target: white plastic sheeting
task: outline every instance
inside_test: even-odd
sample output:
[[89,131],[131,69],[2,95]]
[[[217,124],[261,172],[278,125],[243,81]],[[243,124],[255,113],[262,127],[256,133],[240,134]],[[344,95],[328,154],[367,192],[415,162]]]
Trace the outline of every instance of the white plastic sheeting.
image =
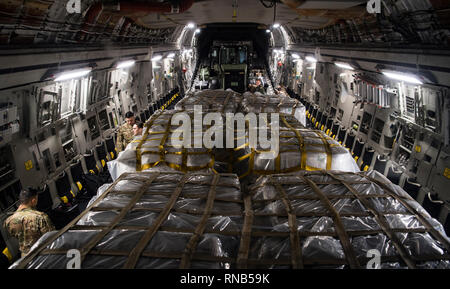
[[230,89],[224,90],[216,89],[218,90],[205,90],[186,95],[187,96],[174,106],[176,110],[186,111],[190,111],[194,110],[194,105],[201,105],[203,111],[211,111],[225,113],[236,113],[238,110],[243,97],[238,93]]
[[293,116],[306,128],[306,109],[304,105],[297,100],[283,94],[277,95],[263,95],[259,93],[253,94],[249,92],[243,93],[243,98],[241,106],[244,112],[261,113],[280,113]]
[[[349,254],[343,245],[343,239],[347,239],[352,253],[358,261],[358,267],[365,268],[368,260],[367,251],[376,249],[381,255],[381,268],[408,268],[398,250],[399,245],[417,268],[450,268],[448,257],[448,239],[441,224],[427,214],[423,208],[402,190],[377,172],[366,172],[358,174],[330,171],[337,179],[325,172],[305,172],[260,177],[250,189],[251,201],[243,204],[244,195],[240,191],[237,177],[229,174],[219,176],[215,191],[215,200],[204,225],[204,232],[200,236],[189,268],[235,268],[239,250],[248,251],[247,268],[291,268],[293,233],[298,235],[298,247],[301,251],[302,268],[349,268]],[[214,175],[188,175],[181,193],[156,233],[143,250],[134,268],[178,268],[185,248],[204,215],[206,199],[210,191]],[[82,263],[82,268],[123,268],[129,254],[144,234],[144,229],[152,227],[179,184],[183,175],[161,173],[145,190],[142,196],[112,230],[95,245]],[[95,201],[96,205],[81,217],[76,225],[89,226],[65,232],[46,247],[47,253],[38,255],[29,262],[26,268],[65,268],[67,261],[65,250],[84,247],[95,236],[119,215],[119,210],[127,205],[146,179],[145,173],[135,173],[122,178],[111,187],[102,186]],[[386,221],[389,230],[396,236],[397,240],[390,239],[385,228],[366,207],[367,203]],[[246,222],[250,225],[251,237],[247,248],[243,245],[241,233]],[[43,236],[31,249],[31,253],[57,232],[50,232]],[[365,198],[366,203],[362,203],[340,180],[353,187],[359,197]],[[305,178],[314,184],[330,203],[325,202]],[[337,230],[337,217],[344,228],[346,236]],[[380,180],[386,188],[365,176]],[[295,228],[289,215],[295,214]],[[330,212],[330,206],[335,209],[338,217]],[[21,259],[11,267],[17,267]],[[431,233],[429,225],[436,231]],[[205,255],[213,259],[205,260]]]
[[280,136],[279,157],[270,159],[265,158],[262,154],[264,150],[260,148],[252,149],[247,146],[243,149],[239,161],[235,163],[239,176],[246,176],[250,174],[259,175],[263,175],[306,170],[310,171],[315,170],[335,170],[349,172],[358,172],[359,168],[349,151],[322,131],[306,129],[293,129],[280,130]]

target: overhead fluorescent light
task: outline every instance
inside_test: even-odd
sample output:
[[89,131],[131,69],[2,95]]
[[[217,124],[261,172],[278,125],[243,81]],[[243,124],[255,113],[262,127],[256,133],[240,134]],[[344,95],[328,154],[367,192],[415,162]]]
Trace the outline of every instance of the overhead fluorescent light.
[[317,62],[317,59],[311,56],[306,56],[306,58],[305,59],[310,62],[314,62],[313,63]]
[[310,70],[314,70],[315,68],[315,66],[308,66],[307,69]]
[[279,28],[280,26],[280,24],[278,23],[274,23],[273,26],[273,28]]
[[81,77],[85,76],[90,73],[92,69],[90,68],[83,68],[85,69],[81,69],[64,72],[58,75],[54,80],[57,81],[63,81]]
[[118,63],[116,66],[117,69],[127,68],[133,66],[135,64],[135,60],[126,60],[128,61],[123,61]]
[[162,55],[157,55],[155,56],[150,60],[154,61],[158,61],[162,59]]
[[381,72],[388,77],[393,79],[407,82],[417,84],[423,84],[423,82],[416,77],[412,75],[407,74],[398,72],[386,71]]
[[200,33],[200,31],[201,31],[198,27],[195,31],[196,34]]
[[195,28],[195,24],[193,23],[188,23],[187,26],[190,30],[191,29]]
[[270,33],[272,31],[270,29],[266,29],[266,33]]
[[335,65],[341,68],[345,69],[354,70],[354,68],[348,64],[347,63],[335,62]]
[[299,59],[300,57],[298,54],[294,53],[291,54],[294,59]]
[[174,58],[175,54],[176,53],[170,53],[165,57],[168,58]]

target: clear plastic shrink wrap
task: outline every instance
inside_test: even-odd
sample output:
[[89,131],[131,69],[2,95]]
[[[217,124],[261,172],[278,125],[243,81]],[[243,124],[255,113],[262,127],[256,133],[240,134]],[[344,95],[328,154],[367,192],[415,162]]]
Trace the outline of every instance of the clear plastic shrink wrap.
[[[77,249],[88,254],[82,257],[81,268],[225,268],[227,259],[235,258],[239,244],[239,235],[227,235],[226,232],[239,232],[242,210],[240,185],[236,176],[231,174],[194,174],[147,172],[136,173],[124,174],[108,188],[101,187],[102,194],[96,197],[90,204],[87,210],[79,216],[67,230],[55,231],[46,234],[33,246],[32,251],[39,253],[27,263],[26,268],[66,268],[68,260],[65,253],[71,249]],[[12,268],[20,267],[22,259],[13,264]]]
[[236,113],[239,107],[242,100],[241,94],[234,91],[230,89],[224,90],[216,89],[218,90],[205,90],[189,94],[178,103],[174,106],[176,110],[189,111],[193,111],[195,105],[201,105],[203,111],[208,112],[232,113]]
[[250,92],[244,92],[241,105],[244,112],[249,113],[249,112],[256,113],[281,113],[287,115],[292,115],[300,122],[303,127],[306,127],[306,108],[301,102],[286,95],[281,94],[279,95],[265,95],[258,93],[253,94]]
[[[257,228],[256,224],[270,227],[272,232],[289,234],[289,236],[269,236],[251,239],[249,257],[259,259],[262,268],[312,267],[325,268],[365,268],[374,255],[366,256],[370,250],[377,250],[381,255],[381,268],[450,268],[450,240],[446,235],[442,225],[434,219],[414,200],[403,190],[376,171],[355,173],[328,171],[302,172],[291,174],[283,174],[260,177],[250,189],[252,198],[254,219],[252,228]],[[256,215],[266,215],[266,217],[256,217]],[[282,258],[286,263],[279,262]]]
[[336,170],[348,172],[358,172],[359,168],[349,151],[322,131],[306,129],[296,129],[289,125],[289,127],[283,127],[283,120],[284,116],[281,116],[280,125],[278,157],[270,159],[262,154],[267,152],[271,149],[252,149],[247,143],[245,147],[236,151],[233,163],[234,172],[238,174],[240,178],[250,175],[262,175],[293,172],[306,170],[310,171],[317,170]]
[[62,231],[46,233],[31,249],[30,254],[14,263],[12,268],[66,268],[67,261],[66,252],[70,249],[78,249],[83,253],[80,268],[365,268],[371,258],[366,255],[371,250],[379,250],[382,268],[450,268],[449,241],[441,224],[429,216],[423,208],[399,187],[391,183],[383,176],[376,172],[349,173],[332,171],[302,172],[283,174],[260,177],[245,196],[240,193],[238,177],[231,174],[192,174],[148,172],[125,174],[107,189],[101,187],[97,197],[83,214]]
[[[175,135],[185,135],[177,132],[181,130],[180,125],[171,125],[172,118],[175,114],[181,112],[174,110],[160,110],[153,115],[145,125],[143,135],[130,143],[123,152],[120,152],[116,160],[108,162],[108,168],[113,180],[117,179],[123,172],[133,172],[147,170],[151,168],[164,168],[161,170],[173,170],[185,172],[192,171],[214,171],[215,166],[220,170],[221,162],[215,162],[214,151],[203,146],[200,148],[194,148],[194,138],[200,136],[201,140],[204,132],[207,128],[203,126],[203,130],[196,133],[194,129],[193,112],[185,111],[191,119],[191,125],[190,129],[191,137],[191,148],[180,147],[176,147],[173,141],[176,139]],[[177,139],[181,142],[184,140],[179,138]]]

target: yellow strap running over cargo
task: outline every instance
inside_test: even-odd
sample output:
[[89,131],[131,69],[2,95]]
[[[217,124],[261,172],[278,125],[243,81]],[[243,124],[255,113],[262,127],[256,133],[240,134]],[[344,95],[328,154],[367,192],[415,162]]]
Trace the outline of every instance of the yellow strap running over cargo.
[[326,170],[331,170],[332,160],[332,152],[330,146],[330,145],[326,139],[325,138],[320,131],[315,131],[316,134],[321,138],[325,148],[327,156],[326,166]]
[[155,120],[164,112],[161,110],[156,114],[151,117],[149,121],[145,124],[146,128],[144,135],[136,148],[136,169],[137,171],[141,171],[143,169],[142,166],[142,155],[141,148],[149,134],[150,129],[154,121]]
[[78,181],[76,183],[79,190],[80,191],[81,191],[83,187],[81,183]]
[[303,138],[299,132],[299,131],[295,129],[288,123],[283,115],[280,115],[281,119],[285,125],[287,127],[292,130],[295,134],[299,143],[301,155],[301,161],[300,170],[304,170],[306,167],[306,154],[304,146],[304,142]]

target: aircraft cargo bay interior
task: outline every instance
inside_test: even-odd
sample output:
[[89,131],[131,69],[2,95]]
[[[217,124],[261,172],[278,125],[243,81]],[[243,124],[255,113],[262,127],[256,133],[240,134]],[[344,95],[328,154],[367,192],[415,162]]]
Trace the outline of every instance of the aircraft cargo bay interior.
[[450,256],[450,1],[433,0],[226,0],[0,0],[0,268],[5,269],[81,268],[88,269],[295,269],[309,268],[344,269],[450,269]]

